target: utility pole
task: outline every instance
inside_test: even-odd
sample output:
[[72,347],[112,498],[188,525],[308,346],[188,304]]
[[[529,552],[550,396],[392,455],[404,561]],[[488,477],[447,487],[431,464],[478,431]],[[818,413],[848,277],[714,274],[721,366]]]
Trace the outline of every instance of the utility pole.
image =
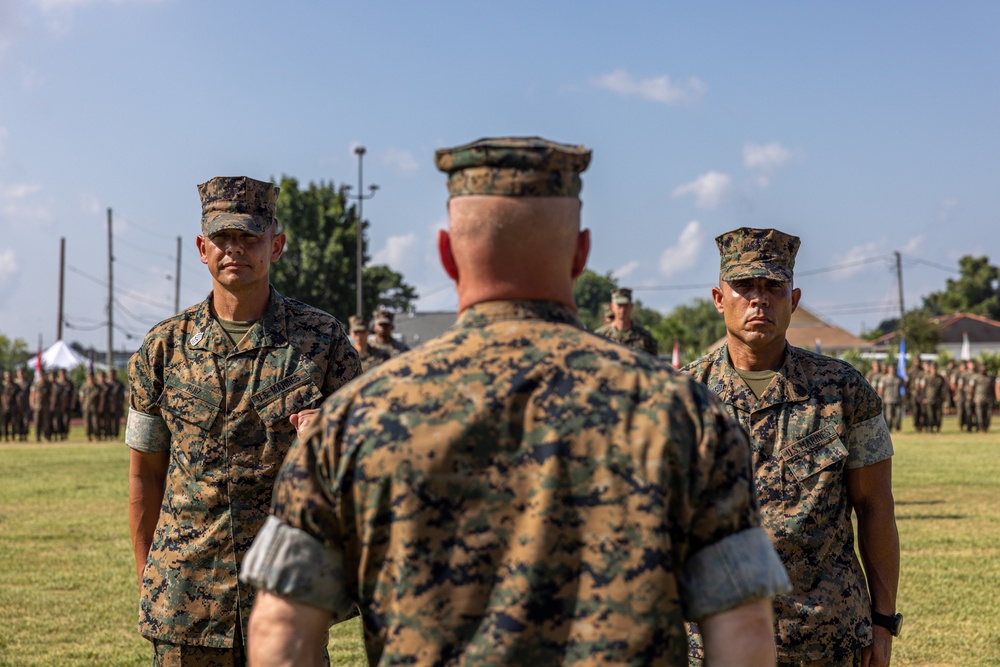
[[900,323],[901,330],[903,326],[903,319],[905,315],[903,293],[902,271],[901,264],[901,254],[897,251],[895,251],[896,262],[897,278],[899,293]]
[[112,210],[109,206],[107,213],[108,249],[108,298],[107,302],[108,318],[106,363],[108,372],[113,372],[113,261],[112,228]]
[[175,314],[179,312],[180,298],[179,290],[180,291],[181,260],[182,242],[182,237],[178,235],[177,240],[176,265],[175,276],[175,304],[174,308]]
[[60,237],[60,252],[58,306],[57,341],[61,341],[63,337],[64,301],[65,258],[65,237]]

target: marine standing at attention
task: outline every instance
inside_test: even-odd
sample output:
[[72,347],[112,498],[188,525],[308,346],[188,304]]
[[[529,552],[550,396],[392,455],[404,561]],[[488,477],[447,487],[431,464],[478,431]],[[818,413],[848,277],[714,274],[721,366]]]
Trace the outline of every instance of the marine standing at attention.
[[315,415],[324,398],[360,372],[358,357],[335,317],[277,293],[269,284],[270,265],[281,257],[286,242],[274,215],[278,187],[245,177],[218,177],[198,186],[202,204],[201,234],[196,240],[201,260],[211,273],[212,291],[206,300],[153,327],[129,362],[130,401],[125,440],[130,449],[130,526],[140,591],[139,632],[153,643],[155,665],[245,664],[246,627],[254,591],[236,579],[247,549],[267,516],[274,479],[297,430]]
[[[727,344],[682,369],[705,384],[718,395],[751,436],[757,491],[764,525],[791,578],[792,592],[774,596],[778,666],[885,667],[889,664],[893,637],[899,632],[902,617],[895,610],[899,567],[899,545],[891,484],[892,444],[878,395],[850,364],[787,344],[786,331],[802,292],[793,286],[793,266],[800,239],[773,229],[739,228],[716,238],[721,255],[720,282],[711,292],[715,307],[725,317]],[[864,571],[856,556],[852,510],[857,520],[858,544]]]
[[378,309],[373,314],[374,332],[368,339],[369,346],[386,352],[391,358],[411,349],[402,341],[398,340],[391,335],[394,329],[394,312],[384,309]]
[[[590,232],[580,229],[580,174],[589,164],[590,150],[533,138],[487,139],[436,153],[436,164],[449,175],[449,228],[437,236],[442,265],[456,284],[460,315],[446,334],[367,373],[326,402],[319,420],[292,446],[276,485],[272,514],[246,560],[242,576],[261,589],[251,620],[250,651],[256,666],[320,664],[314,648],[331,621],[343,620],[360,606],[369,664],[472,665],[684,665],[687,647],[683,618],[702,620],[711,657],[727,665],[774,665],[769,596],[788,585],[783,570],[758,521],[746,436],[707,390],[653,357],[595,336],[581,327],[573,300],[573,281],[585,269]],[[722,579],[713,570],[721,562],[739,563]]]
[[611,295],[611,308],[614,320],[594,330],[596,334],[627,346],[646,351],[654,356],[658,355],[658,345],[655,339],[649,331],[632,321],[632,314],[634,307],[632,299],[632,290],[627,288],[616,288]]

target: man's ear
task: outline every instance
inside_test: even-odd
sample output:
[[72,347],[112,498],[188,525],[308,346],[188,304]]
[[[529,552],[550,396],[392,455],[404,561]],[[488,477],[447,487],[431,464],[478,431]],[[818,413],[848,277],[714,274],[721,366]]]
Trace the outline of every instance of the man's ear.
[[572,269],[572,277],[574,280],[580,276],[585,268],[591,245],[589,229],[584,229],[579,232],[576,248],[574,255]]
[[196,244],[198,251],[200,260],[203,264],[207,264],[208,262],[206,251],[205,247],[207,242],[207,237],[200,235],[196,236]]
[[726,284],[720,281],[720,286],[717,287],[713,286],[711,291],[713,303],[716,309],[719,313],[724,315],[723,296],[722,288]]
[[457,265],[452,252],[450,236],[447,230],[438,230],[438,246],[440,261],[445,271],[450,278],[457,283],[459,279],[459,273]]
[[283,250],[286,244],[286,235],[283,233],[276,233],[272,239],[272,254],[270,260],[272,262],[278,261],[283,253]]
[[791,297],[792,305],[792,313],[797,309],[797,306],[801,297],[801,290],[798,288],[793,288]]

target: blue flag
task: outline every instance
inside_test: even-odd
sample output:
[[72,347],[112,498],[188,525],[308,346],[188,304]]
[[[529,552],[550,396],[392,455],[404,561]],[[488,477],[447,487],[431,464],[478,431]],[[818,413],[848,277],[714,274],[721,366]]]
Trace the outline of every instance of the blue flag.
[[906,367],[906,352],[905,337],[900,339],[897,373],[902,380],[907,380]]

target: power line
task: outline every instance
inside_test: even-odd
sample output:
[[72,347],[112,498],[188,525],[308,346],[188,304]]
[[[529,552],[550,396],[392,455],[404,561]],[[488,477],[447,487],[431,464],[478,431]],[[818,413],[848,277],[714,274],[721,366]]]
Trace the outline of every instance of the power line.
[[[120,289],[114,289],[117,294],[123,295],[146,304],[161,308],[171,313],[174,306],[150,299],[145,295],[139,294],[128,290]],[[69,264],[68,267],[71,271],[80,275],[95,283],[106,287],[108,283],[85,272]]]

